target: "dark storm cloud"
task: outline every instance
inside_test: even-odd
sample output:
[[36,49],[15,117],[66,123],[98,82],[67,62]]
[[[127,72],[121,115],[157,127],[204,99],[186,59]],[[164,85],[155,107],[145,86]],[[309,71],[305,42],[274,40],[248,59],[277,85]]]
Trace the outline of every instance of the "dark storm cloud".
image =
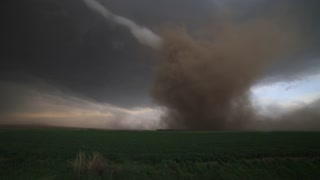
[[304,48],[299,54],[298,52],[296,57],[292,60],[292,59],[283,60],[278,63],[273,65],[266,73],[266,76],[270,76],[274,75],[273,79],[287,80],[300,79],[306,76],[316,74],[320,72],[320,54],[319,50],[320,46],[320,23],[319,19],[320,17],[320,13],[316,8],[320,6],[320,2],[316,0],[310,0],[306,1],[300,0],[294,0],[290,1],[283,1],[289,3],[288,12],[295,17],[300,29],[299,29],[303,35],[306,43]]
[[[298,26],[300,31],[304,38],[304,48],[296,51],[296,56],[289,59],[283,59],[270,66],[265,73],[265,78],[263,79],[263,83],[272,83],[276,81],[288,81],[296,79],[300,79],[306,76],[312,75],[320,72],[320,55],[319,51],[320,43],[320,20],[319,22],[320,13],[316,8],[320,6],[320,2],[316,0],[310,0],[306,1],[302,0],[245,0],[241,1],[233,0],[225,0],[223,4],[237,13],[237,17],[241,19],[245,18],[246,19],[258,16],[271,16],[274,14],[278,14],[284,16],[289,16],[291,21],[293,20]],[[223,2],[218,0],[217,0],[217,2]]]
[[[78,1],[64,3],[63,1],[58,2],[52,1],[25,1],[20,4],[11,3],[10,12],[13,16],[6,27],[9,34],[6,38],[6,48],[4,54],[5,66],[2,66],[5,74],[1,77],[3,78],[15,71],[38,77],[83,93],[83,94],[103,101],[107,98],[129,94],[125,91],[131,88],[134,94],[143,90],[148,79],[139,75],[139,73],[148,73],[148,61],[137,63],[133,61],[139,62],[137,51],[131,37],[127,34],[125,30],[115,27],[111,27],[102,20],[94,16]],[[115,68],[120,67],[122,72]],[[115,99],[110,100],[116,103]]]
[[[87,8],[82,1],[70,0],[66,1],[38,0],[28,1],[6,1],[4,6],[6,19],[2,35],[4,42],[1,57],[3,63],[1,67],[1,76],[2,80],[20,79],[26,75],[42,79],[51,83],[66,87],[81,94],[102,102],[106,101],[124,106],[132,106],[136,104],[147,104],[148,89],[152,76],[152,56],[148,49],[139,45],[128,32],[128,30],[111,23],[106,23],[104,19]],[[181,1],[174,2],[168,1],[151,1],[141,0],[133,2],[127,0],[113,1],[102,1],[113,11],[122,15],[132,18],[138,22],[152,27],[163,23],[190,22],[205,19],[210,16],[211,11],[207,0],[200,4],[193,1],[184,1],[181,8]]]
[[[106,102],[123,106],[132,106],[149,104],[148,95],[153,75],[154,64],[152,51],[147,47],[139,45],[126,28],[120,27],[112,22],[108,22],[85,6],[82,1],[74,0],[43,0],[13,1],[5,0],[2,4],[5,19],[2,23],[1,40],[2,45],[1,54],[1,80],[23,82],[36,79],[40,79],[56,86],[64,87],[82,95],[100,102]],[[106,0],[101,2],[115,13],[133,20],[156,31],[169,25],[183,25],[190,29],[199,29],[208,24],[214,23],[214,16],[226,6],[238,9],[237,13],[245,18],[259,14],[265,14],[272,13],[273,8],[286,1],[250,0],[243,1],[231,0],[227,1],[215,0],[203,0],[199,1],[191,0]],[[308,74],[319,71],[314,67],[320,67],[317,50],[320,44],[318,19],[319,15],[317,8],[320,3],[316,0],[293,0],[289,2],[292,14],[296,15],[302,25],[304,33],[312,43],[306,49],[305,53],[289,64],[285,63],[275,64],[265,73],[267,77],[282,77],[276,80],[298,74]]]

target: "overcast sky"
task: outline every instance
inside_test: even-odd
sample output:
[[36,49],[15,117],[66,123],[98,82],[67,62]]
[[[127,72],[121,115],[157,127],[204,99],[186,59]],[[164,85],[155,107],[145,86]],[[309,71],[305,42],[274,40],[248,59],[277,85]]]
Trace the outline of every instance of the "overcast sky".
[[[33,107],[28,103],[38,101],[33,98],[46,99],[48,94],[58,97],[79,97],[83,102],[71,98],[70,103],[72,108],[78,103],[82,103],[81,110],[87,110],[90,103],[94,103],[111,109],[117,107],[129,120],[130,113],[125,110],[136,110],[141,113],[141,108],[145,108],[146,117],[150,119],[150,111],[160,117],[158,110],[150,109],[158,106],[149,95],[151,84],[154,78],[155,62],[155,56],[152,49],[137,42],[127,29],[112,22],[107,21],[84,5],[81,0],[35,0],[21,1],[3,0],[2,5],[2,15],[3,19],[1,27],[0,106],[2,115],[20,112],[31,112],[28,108],[42,107],[38,104]],[[290,60],[284,59],[274,64],[268,68],[261,79],[252,88],[253,93],[260,103],[270,102],[283,103],[300,101],[304,102],[307,97],[319,98],[320,86],[320,18],[320,1],[314,0],[183,0],[100,0],[101,3],[117,14],[131,19],[137,23],[150,28],[156,32],[169,25],[183,25],[190,29],[198,29],[209,24],[214,24],[215,17],[218,13],[227,9],[237,12],[239,20],[256,16],[260,14],[272,14],[275,7],[279,7],[284,4],[289,4],[290,8],[287,13],[293,14],[305,38],[309,42],[305,49]],[[61,102],[51,98],[50,102],[56,105]],[[153,122],[144,126],[145,129],[154,126]],[[10,122],[10,118],[0,120]],[[46,112],[51,107],[44,107]],[[105,117],[109,114],[104,109]]]

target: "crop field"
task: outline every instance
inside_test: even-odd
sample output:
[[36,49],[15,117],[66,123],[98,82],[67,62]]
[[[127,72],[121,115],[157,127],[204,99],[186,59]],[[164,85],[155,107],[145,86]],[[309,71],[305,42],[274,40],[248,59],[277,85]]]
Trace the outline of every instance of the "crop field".
[[[0,128],[0,179],[113,179],[247,179],[320,179],[320,132],[205,132],[171,131],[110,131],[81,129],[35,128],[31,129],[15,128]],[[92,166],[88,161],[95,162]],[[94,154],[98,155],[96,159]]]

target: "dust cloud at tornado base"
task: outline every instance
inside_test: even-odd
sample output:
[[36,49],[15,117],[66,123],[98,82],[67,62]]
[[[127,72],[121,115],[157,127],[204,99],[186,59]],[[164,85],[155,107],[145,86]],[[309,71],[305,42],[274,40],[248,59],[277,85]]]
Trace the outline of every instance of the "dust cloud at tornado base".
[[225,130],[254,129],[261,128],[260,118],[255,111],[250,98],[250,88],[260,79],[267,68],[274,62],[283,58],[288,58],[296,52],[300,45],[301,41],[297,26],[290,21],[284,21],[288,18],[263,17],[251,19],[245,22],[237,22],[227,18],[218,19],[214,26],[205,30],[205,33],[195,34],[191,34],[183,28],[176,28],[173,30],[165,30],[162,34],[163,44],[158,54],[157,68],[155,81],[152,90],[152,95],[159,104],[166,107],[167,113],[162,119],[162,125],[167,128],[178,129],[207,130]]

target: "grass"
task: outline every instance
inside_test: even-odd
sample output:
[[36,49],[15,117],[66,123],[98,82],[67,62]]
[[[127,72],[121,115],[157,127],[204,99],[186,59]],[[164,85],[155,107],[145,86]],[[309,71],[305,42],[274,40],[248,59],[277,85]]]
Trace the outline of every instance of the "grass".
[[81,153],[78,153],[76,157],[72,163],[72,166],[74,170],[74,172],[76,176],[76,177],[80,177],[87,172],[88,168],[88,161],[86,156],[85,153],[79,152]]
[[0,129],[0,179],[107,179],[320,179],[320,132],[203,132],[147,131],[111,131],[68,129]]
[[105,158],[99,153],[95,152],[91,157],[91,159],[89,159],[88,164],[88,171],[92,173],[93,173],[98,176],[102,176],[103,174],[107,169],[107,162]]
[[73,166],[75,176],[76,178],[80,178],[82,176],[87,173],[91,173],[99,177],[103,175],[103,174],[107,169],[107,164],[106,160],[100,153],[94,152],[91,157],[82,152],[79,152],[76,156],[76,158],[71,162],[72,168]]

